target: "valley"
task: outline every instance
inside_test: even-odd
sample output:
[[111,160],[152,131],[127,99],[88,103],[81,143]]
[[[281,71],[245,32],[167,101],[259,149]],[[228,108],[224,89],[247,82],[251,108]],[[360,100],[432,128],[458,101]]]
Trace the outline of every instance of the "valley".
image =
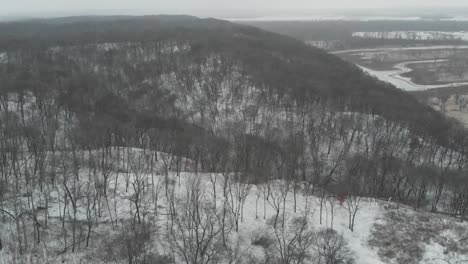
[[441,91],[446,88],[447,91],[456,90],[456,93],[447,93],[441,94],[433,93],[432,97],[428,98],[424,101],[432,107],[444,113],[448,116],[457,119],[468,127],[468,113],[464,102],[468,94],[468,46],[424,46],[422,47],[400,47],[365,49],[333,51],[332,53],[337,55],[346,60],[355,64],[365,72],[384,82],[390,83],[403,90],[423,93],[428,90]]

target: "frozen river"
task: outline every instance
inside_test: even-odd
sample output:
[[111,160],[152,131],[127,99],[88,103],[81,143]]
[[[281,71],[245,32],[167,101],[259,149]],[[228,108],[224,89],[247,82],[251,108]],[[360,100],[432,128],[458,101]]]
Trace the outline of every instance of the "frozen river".
[[[468,85],[468,82],[457,82],[444,84],[424,85],[414,83],[411,79],[403,76],[404,74],[413,71],[407,66],[413,64],[419,64],[449,61],[442,59],[436,60],[421,60],[404,62],[395,64],[392,70],[374,70],[360,65],[356,65],[370,75],[375,77],[382,81],[388,82],[401,89],[409,91],[426,90],[426,89],[450,87],[455,87]],[[442,49],[454,48],[461,49],[468,49],[468,46],[433,46],[431,47],[422,47],[400,48],[389,48],[387,49],[383,48],[373,49],[347,50],[332,52],[333,54],[356,53],[362,53],[376,51],[384,51],[407,50],[419,50]]]
[[394,65],[395,70],[384,71],[380,71],[374,70],[358,65],[356,65],[372,76],[377,78],[382,81],[390,83],[401,89],[410,91],[423,90],[435,88],[455,87],[468,85],[468,82],[458,82],[445,84],[427,85],[422,85],[414,83],[410,78],[401,76],[404,74],[412,71],[412,69],[408,68],[408,65],[413,64],[418,64],[440,62],[449,61],[447,60],[426,60],[422,61],[413,61],[401,63]]

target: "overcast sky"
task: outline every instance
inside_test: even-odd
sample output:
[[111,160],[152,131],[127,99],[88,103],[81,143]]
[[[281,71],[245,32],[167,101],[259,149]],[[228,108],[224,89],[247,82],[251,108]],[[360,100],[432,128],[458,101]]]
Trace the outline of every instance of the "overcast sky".
[[200,11],[219,10],[270,10],[285,9],[308,10],[331,8],[390,8],[410,6],[417,7],[458,6],[468,6],[467,0],[356,0],[0,0],[0,15],[33,14],[50,14],[56,12],[75,14],[90,12],[99,13],[99,11],[107,11],[112,10],[117,13],[120,9],[123,12],[131,13],[131,11],[147,13],[195,13]]

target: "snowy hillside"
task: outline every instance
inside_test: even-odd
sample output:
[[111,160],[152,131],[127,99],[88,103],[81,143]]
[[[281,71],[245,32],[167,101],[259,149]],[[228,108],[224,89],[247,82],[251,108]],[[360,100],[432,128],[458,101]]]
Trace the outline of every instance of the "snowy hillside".
[[[127,174],[129,164],[114,162],[114,167],[105,178],[107,187],[106,194],[100,193],[103,178],[90,178],[88,169],[82,168],[77,178],[61,176],[54,188],[41,191],[33,189],[30,197],[14,194],[4,201],[1,214],[2,220],[0,231],[4,248],[0,253],[0,263],[129,263],[170,263],[200,263],[201,258],[208,263],[354,263],[366,264],[385,263],[447,263],[461,263],[468,248],[461,242],[468,235],[465,224],[448,217],[422,212],[389,202],[368,198],[327,195],[321,197],[317,189],[303,183],[296,187],[290,182],[279,180],[253,185],[236,181],[236,173],[219,174],[169,171],[167,176],[164,171],[178,158],[159,152],[159,161],[146,163],[144,150],[122,149],[122,161],[131,156],[133,168],[140,168]],[[350,218],[355,211],[356,215],[353,231],[350,230]],[[121,248],[115,242],[119,239],[130,241]],[[144,233],[132,233],[132,228],[144,228]],[[20,255],[19,247],[27,247],[27,254]],[[218,260],[209,260],[216,252]],[[228,250],[218,247],[225,242]],[[34,225],[40,226],[41,231],[36,232]],[[18,215],[20,209],[28,217]],[[26,235],[22,241],[14,236],[22,236]],[[192,161],[183,159],[183,165]],[[40,242],[31,241],[32,236]],[[202,244],[204,249],[195,249]]]

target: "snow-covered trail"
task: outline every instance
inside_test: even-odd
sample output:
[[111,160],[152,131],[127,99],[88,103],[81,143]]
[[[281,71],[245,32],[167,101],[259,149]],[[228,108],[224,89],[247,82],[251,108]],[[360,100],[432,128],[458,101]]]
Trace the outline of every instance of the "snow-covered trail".
[[382,81],[390,83],[394,85],[398,88],[409,91],[414,91],[430,89],[437,88],[456,87],[461,86],[468,85],[468,82],[457,82],[444,84],[424,85],[416,84],[409,78],[401,75],[411,72],[413,70],[407,66],[413,64],[421,64],[439,62],[444,62],[449,61],[446,59],[442,59],[440,60],[431,60],[411,61],[407,62],[399,63],[393,66],[396,70],[382,71],[373,70],[371,69],[360,65],[356,65],[366,72]]

